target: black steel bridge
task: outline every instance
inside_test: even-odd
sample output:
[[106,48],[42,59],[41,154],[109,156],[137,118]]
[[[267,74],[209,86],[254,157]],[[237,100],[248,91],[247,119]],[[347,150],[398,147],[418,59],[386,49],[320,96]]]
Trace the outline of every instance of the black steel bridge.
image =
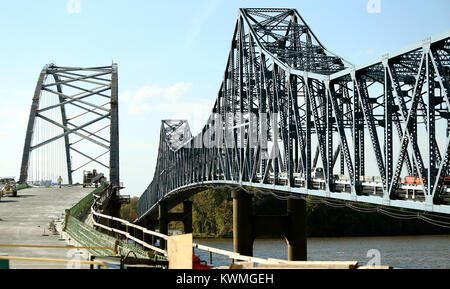
[[[235,249],[239,253],[252,254],[251,244],[258,234],[270,232],[283,234],[289,242],[290,259],[305,259],[304,231],[298,228],[304,225],[304,196],[310,196],[435,213],[450,214],[450,197],[447,179],[449,175],[449,124],[450,32],[429,38],[396,52],[384,55],[368,64],[357,66],[334,54],[323,45],[295,9],[264,9],[240,9],[222,82],[210,117],[200,133],[193,136],[186,121],[180,120],[162,121],[157,165],[153,180],[140,199],[139,206],[140,222],[149,224],[158,217],[160,221],[161,232],[166,232],[167,210],[203,190],[212,187],[229,186],[233,188]],[[274,193],[289,200],[287,215],[274,218],[251,216],[251,194],[255,188],[260,191]]]

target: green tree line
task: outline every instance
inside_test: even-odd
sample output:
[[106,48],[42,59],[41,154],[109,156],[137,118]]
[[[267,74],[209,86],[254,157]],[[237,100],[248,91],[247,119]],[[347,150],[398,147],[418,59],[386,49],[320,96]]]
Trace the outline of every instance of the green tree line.
[[138,206],[139,198],[131,198],[129,204],[122,205],[120,211],[120,218],[127,221],[132,222],[136,219],[137,215]]
[[[418,219],[404,220],[393,218],[377,212],[371,213],[362,213],[349,208],[336,208],[314,202],[307,202],[307,233],[308,237],[339,237],[362,236],[391,236],[414,235],[437,234],[450,234],[450,230],[430,224]],[[232,237],[232,204],[231,191],[228,189],[212,189],[198,194],[193,197],[193,218],[194,234],[198,237]],[[287,203],[272,196],[256,193],[253,199],[253,213],[256,215],[282,215],[286,214]]]

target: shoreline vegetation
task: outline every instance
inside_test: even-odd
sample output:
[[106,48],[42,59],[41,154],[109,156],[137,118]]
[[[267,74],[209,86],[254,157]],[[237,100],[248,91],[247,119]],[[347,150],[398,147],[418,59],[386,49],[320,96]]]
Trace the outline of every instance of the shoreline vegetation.
[[[376,212],[368,213],[363,213],[347,208],[337,208],[314,202],[307,202],[307,238],[347,237],[376,237],[399,236],[440,235],[450,235],[450,229],[436,226],[417,219],[410,219],[404,220],[391,217]],[[216,188],[199,193],[192,197],[193,207],[192,217],[193,227],[193,234],[195,239],[225,239],[232,238],[233,233],[232,229],[233,203],[231,196],[231,190],[227,188]],[[286,211],[286,201],[281,201],[270,195],[255,193],[253,200],[253,215],[284,215]],[[122,206],[121,213],[123,219],[133,221],[133,216],[137,211],[138,198],[132,198],[130,204]],[[173,222],[169,225],[169,229],[183,231],[183,224],[179,222]],[[183,205],[181,204],[170,211],[174,212],[183,212]],[[278,238],[281,236],[263,236],[263,238]],[[400,214],[407,211],[400,209],[394,209]],[[364,207],[364,204],[359,204],[358,207]]]

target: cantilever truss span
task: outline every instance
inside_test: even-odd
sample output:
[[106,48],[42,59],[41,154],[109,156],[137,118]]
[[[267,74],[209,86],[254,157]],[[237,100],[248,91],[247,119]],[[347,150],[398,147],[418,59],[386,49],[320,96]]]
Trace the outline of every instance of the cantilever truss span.
[[[55,182],[60,175],[69,184],[73,183],[73,174],[88,166],[92,166],[103,172],[109,171],[111,184],[119,185],[119,142],[118,119],[118,80],[116,63],[110,66],[81,68],[77,67],[60,67],[50,63],[44,67],[38,79],[32,103],[26,135],[20,174],[20,183],[30,182],[34,183]],[[75,182],[82,182],[81,178]]]
[[141,197],[139,204],[140,218],[153,212],[159,202],[165,201],[174,203],[205,187],[226,185],[250,187],[282,193],[307,195],[387,206],[450,214],[448,182],[450,145],[449,131],[450,32],[430,38],[395,53],[387,54],[368,64],[356,67],[328,50],[323,46],[295,9],[240,9],[222,84],[211,115],[200,134],[192,138],[185,122],[179,121],[168,129],[167,122],[163,122],[157,167],[153,181]]

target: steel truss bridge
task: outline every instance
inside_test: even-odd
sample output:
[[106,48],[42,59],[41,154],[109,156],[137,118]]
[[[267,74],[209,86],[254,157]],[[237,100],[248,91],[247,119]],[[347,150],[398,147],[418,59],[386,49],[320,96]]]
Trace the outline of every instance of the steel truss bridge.
[[[193,137],[186,121],[172,120],[162,122],[156,171],[153,180],[139,200],[139,219],[153,215],[162,201],[173,206],[205,188],[224,186],[259,189],[290,197],[310,196],[439,213],[450,214],[450,195],[445,179],[449,175],[450,81],[450,32],[430,38],[394,53],[387,54],[365,65],[355,66],[325,48],[295,9],[240,9],[233,36],[222,84],[210,117],[200,133]],[[413,176],[416,184],[405,183],[405,176]]]
[[[23,153],[19,182],[40,185],[55,183],[61,175],[65,183],[73,184],[73,173],[77,172],[91,164],[95,164],[98,169],[109,171],[110,181],[115,186],[119,187],[119,138],[118,115],[118,69],[116,64],[100,67],[61,67],[54,64],[49,64],[44,67],[39,77],[32,102]],[[83,180],[79,178],[78,183]]]

